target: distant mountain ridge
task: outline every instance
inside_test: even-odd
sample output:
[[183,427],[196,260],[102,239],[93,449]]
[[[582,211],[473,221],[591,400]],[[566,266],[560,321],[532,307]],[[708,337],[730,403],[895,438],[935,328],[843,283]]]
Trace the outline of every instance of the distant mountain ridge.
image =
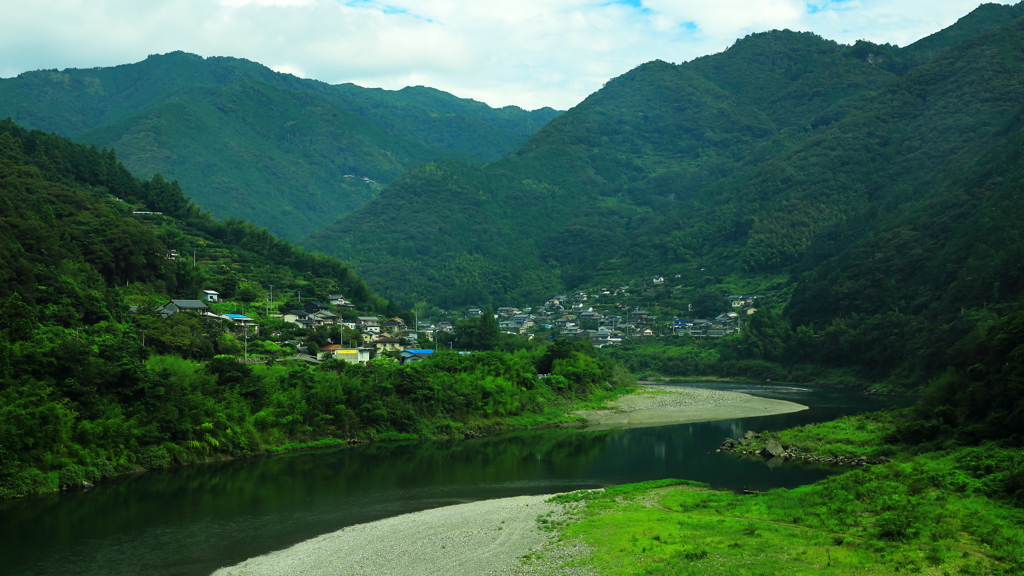
[[240,217],[267,227],[275,233],[297,239],[323,226],[372,198],[381,184],[386,184],[415,164],[445,157],[478,163],[499,158],[520,144],[559,113],[549,108],[529,112],[513,107],[498,109],[422,86],[396,91],[363,88],[350,84],[336,86],[279,73],[251,61],[226,57],[205,58],[182,52],[151,56],[138,63],[105,68],[34,71],[0,81],[0,113],[29,128],[51,131],[102,147],[114,147],[129,170],[146,178],[157,172],[179,180],[199,204],[222,217]]
[[375,285],[407,303],[426,299],[441,305],[526,303],[549,291],[652,274],[679,274],[685,283],[714,284],[717,277],[741,276],[760,283],[809,269],[852,246],[903,204],[924,201],[1002,141],[999,133],[1024,101],[1019,82],[1022,69],[1020,6],[984,5],[954,25],[906,48],[860,42],[848,47],[808,33],[777,31],[750,35],[722,53],[675,65],[655,60],[612,80],[576,107],[557,118],[508,157],[481,168],[446,161],[415,168],[384,190],[378,198],[306,241],[307,248],[346,257]]

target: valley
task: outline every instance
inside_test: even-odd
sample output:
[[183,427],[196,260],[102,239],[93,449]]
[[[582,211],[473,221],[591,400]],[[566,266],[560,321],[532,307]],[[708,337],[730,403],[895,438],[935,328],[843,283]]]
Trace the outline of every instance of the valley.
[[[546,534],[515,568],[525,573],[666,574],[1020,574],[1024,458],[1024,86],[1024,5],[985,4],[907,47],[861,40],[844,44],[807,31],[752,31],[720,51],[677,63],[655,59],[618,74],[570,109],[496,107],[421,85],[389,90],[300,78],[246,59],[171,51],[119,66],[25,71],[0,86],[0,245],[0,516],[6,529],[1,559],[19,574],[98,573],[202,574],[355,525],[471,501],[559,493],[544,509],[565,505],[569,516],[521,528]],[[637,391],[638,381],[743,391],[811,410],[759,417],[767,403],[754,401],[741,419],[712,407],[680,424],[618,430],[630,417],[609,404]],[[596,410],[611,430],[571,430]],[[588,553],[561,557],[563,543]]]

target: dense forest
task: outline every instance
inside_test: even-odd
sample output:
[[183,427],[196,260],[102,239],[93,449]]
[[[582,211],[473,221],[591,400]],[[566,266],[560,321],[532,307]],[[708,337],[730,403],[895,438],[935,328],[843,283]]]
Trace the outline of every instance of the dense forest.
[[[151,469],[208,459],[259,454],[311,444],[387,438],[449,437],[564,418],[564,407],[573,402],[605,397],[631,387],[629,374],[585,345],[563,343],[531,346],[499,337],[496,325],[463,322],[456,333],[474,354],[440,353],[426,361],[407,367],[386,356],[358,366],[333,359],[316,367],[287,359],[284,340],[300,337],[318,346],[328,335],[298,331],[263,313],[298,306],[302,300],[342,291],[363,313],[404,314],[395,304],[380,297],[338,260],[301,251],[263,229],[239,220],[218,221],[192,204],[175,181],[134,178],[110,150],[89,148],[53,134],[24,130],[9,120],[0,123],[0,310],[5,320],[0,331],[0,497],[7,498],[81,485],[134,469]],[[219,290],[229,311],[245,311],[260,320],[259,337],[231,329],[218,318],[183,312],[167,316],[162,309],[171,297],[194,299],[206,287]],[[272,304],[264,288],[270,283],[279,291]],[[260,358],[260,364],[243,363],[243,346],[249,359]]]
[[396,91],[363,88],[350,84],[336,86],[279,73],[257,63],[235,58],[208,58],[179,52],[151,56],[142,62],[107,68],[32,71],[0,82],[0,118],[8,116],[24,127],[56,132],[88,144],[117,149],[120,160],[136,175],[173,174],[199,205],[219,217],[243,218],[295,241],[372,199],[382,185],[389,183],[411,166],[439,158],[454,158],[476,164],[502,157],[533,134],[558,113],[550,108],[529,112],[512,106],[500,109],[425,87],[411,87]]

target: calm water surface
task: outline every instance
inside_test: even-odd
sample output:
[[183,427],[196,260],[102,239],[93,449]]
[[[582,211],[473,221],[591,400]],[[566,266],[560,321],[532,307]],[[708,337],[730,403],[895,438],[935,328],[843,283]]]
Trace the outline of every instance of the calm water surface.
[[485,499],[558,492],[663,478],[689,478],[732,490],[798,486],[820,480],[836,471],[795,465],[771,468],[763,463],[714,452],[723,440],[750,430],[780,429],[910,402],[906,399],[871,397],[852,392],[728,384],[701,384],[706,387],[733,390],[806,404],[811,409],[784,415],[603,432],[568,430],[527,432],[467,441],[392,443],[202,465],[137,475],[102,484],[92,490],[0,503],[0,575],[195,576],[341,528],[410,512]]

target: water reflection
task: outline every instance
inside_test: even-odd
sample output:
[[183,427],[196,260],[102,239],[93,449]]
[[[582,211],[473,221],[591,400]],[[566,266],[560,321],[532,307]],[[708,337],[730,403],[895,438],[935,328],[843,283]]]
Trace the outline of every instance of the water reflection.
[[221,462],[125,477],[87,492],[49,496],[0,505],[0,564],[8,574],[197,575],[346,526],[414,511],[482,499],[564,491],[670,477],[692,479],[723,488],[761,490],[805,484],[828,476],[831,470],[787,465],[778,467],[714,452],[725,437],[737,437],[747,430],[770,430],[830,419],[842,414],[882,408],[895,400],[834,391],[714,385],[718,388],[750,392],[807,404],[811,410],[783,415],[649,428],[595,432],[572,430],[534,431],[459,442],[419,442],[380,444],[243,461]]

